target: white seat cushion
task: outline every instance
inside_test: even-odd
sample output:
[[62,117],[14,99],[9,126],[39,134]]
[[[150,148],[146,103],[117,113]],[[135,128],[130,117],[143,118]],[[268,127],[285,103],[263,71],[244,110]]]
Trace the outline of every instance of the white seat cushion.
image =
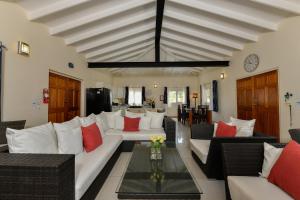
[[93,151],[88,153],[84,151],[80,154],[76,155],[75,160],[75,194],[76,200],[79,200],[87,190],[92,183],[101,171],[121,143],[122,141],[122,136],[105,136],[103,139],[103,144],[99,147]]
[[191,150],[199,157],[203,164],[206,164],[208,154],[210,145],[210,140],[191,139],[190,140]]
[[229,176],[228,179],[228,183],[232,200],[265,200],[269,199],[276,200],[292,200],[292,198],[286,193],[278,187],[275,185],[271,183],[269,183],[267,179],[259,177],[237,176]]
[[123,136],[123,140],[130,140],[128,141],[136,140],[141,141],[150,140],[150,137],[155,136],[162,136],[166,137],[166,135],[163,129],[155,129],[145,130],[141,130],[137,132],[128,132],[120,130],[114,129],[110,129],[105,133],[108,135],[119,135]]

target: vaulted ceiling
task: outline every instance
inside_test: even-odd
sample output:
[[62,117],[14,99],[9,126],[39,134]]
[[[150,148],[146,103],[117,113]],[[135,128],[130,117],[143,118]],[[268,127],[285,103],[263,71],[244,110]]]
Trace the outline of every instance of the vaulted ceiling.
[[[234,51],[241,51],[246,43],[257,42],[261,34],[278,30],[280,22],[284,19],[291,16],[300,15],[300,0],[166,0],[161,34],[160,47],[162,61],[202,61],[229,60]],[[74,46],[77,52],[84,55],[88,62],[154,61],[154,48],[156,21],[156,0],[16,0],[14,1],[24,8],[27,14],[28,20],[45,24],[49,29],[49,34],[55,36],[63,38],[66,44]],[[197,67],[188,69],[188,73],[198,73],[202,68]],[[124,72],[128,69],[112,69],[111,72],[116,74]],[[174,69],[168,69],[168,73],[172,72],[177,73]]]

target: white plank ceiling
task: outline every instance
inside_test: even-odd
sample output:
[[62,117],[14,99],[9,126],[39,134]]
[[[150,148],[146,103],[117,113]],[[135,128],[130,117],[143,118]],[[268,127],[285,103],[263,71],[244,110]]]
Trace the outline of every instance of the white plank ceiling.
[[[229,60],[235,51],[241,51],[246,43],[257,42],[261,34],[278,30],[280,22],[285,18],[300,15],[300,0],[166,0],[161,37],[161,61],[194,61],[205,60],[212,61]],[[154,61],[154,52],[156,9],[156,0],[13,0],[25,9],[28,20],[44,24],[48,27],[50,35],[63,38],[66,45],[71,45],[75,47],[77,52],[84,55],[89,62]],[[167,69],[157,68],[157,73],[176,74],[180,73],[195,74],[201,72],[201,68],[173,68]],[[140,73],[145,74],[154,73],[153,69],[117,69],[110,69],[112,74]]]

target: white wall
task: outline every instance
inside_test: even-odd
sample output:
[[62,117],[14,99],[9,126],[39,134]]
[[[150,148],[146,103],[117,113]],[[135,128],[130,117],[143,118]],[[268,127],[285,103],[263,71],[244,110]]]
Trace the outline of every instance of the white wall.
[[[160,108],[164,107],[163,102],[159,100],[160,95],[163,95],[164,87],[185,87],[190,86],[190,96],[191,106],[195,105],[194,104],[194,99],[192,99],[192,93],[195,92],[199,93],[199,81],[197,76],[175,76],[177,75],[169,76],[149,76],[143,75],[145,76],[129,76],[113,77],[113,90],[127,86],[132,87],[139,87],[146,86],[146,98],[152,97],[156,98],[156,107]],[[172,116],[177,116],[177,105],[173,105],[173,106],[167,109],[167,115]],[[158,88],[154,88],[154,84],[158,84]],[[199,102],[199,99],[196,100]]]
[[[214,79],[220,79],[219,77],[221,72],[225,72],[225,79],[219,81],[219,99],[220,113],[213,113],[213,120],[228,120],[231,115],[236,116],[237,110],[236,105],[236,80],[242,78],[269,71],[276,69],[279,71],[279,88],[280,124],[280,139],[284,142],[290,139],[288,132],[288,129],[293,128],[300,128],[300,104],[295,103],[300,101],[300,25],[300,17],[296,17],[285,20],[280,26],[279,31],[262,35],[257,43],[253,43],[246,45],[244,51],[236,52],[231,60],[231,66],[227,69],[218,69],[203,73],[200,77],[200,82],[205,83]],[[259,55],[260,59],[260,63],[258,69],[253,73],[247,73],[243,68],[244,59],[251,53],[255,53]],[[294,94],[293,98],[291,100],[293,111],[293,126],[289,126],[289,111],[288,107],[285,103],[283,97],[286,92],[290,92]]]
[[[83,56],[76,53],[74,48],[66,46],[62,39],[50,36],[46,27],[40,24],[28,21],[22,8],[15,4],[0,1],[0,40],[5,44],[8,49],[4,52],[3,73],[3,91],[2,95],[3,101],[2,116],[4,121],[11,120],[27,119],[27,126],[37,125],[48,121],[48,104],[41,104],[42,92],[43,88],[48,88],[48,74],[50,69],[58,72],[63,73],[82,80],[83,92],[85,87],[91,87],[95,86],[96,82],[103,82],[109,86],[111,85],[111,75],[107,73],[102,73],[92,69],[87,69],[87,64]],[[31,54],[28,58],[17,54],[17,41],[23,41],[29,44],[31,48]],[[70,70],[67,66],[68,61],[74,63],[75,68]],[[82,114],[84,114],[84,101],[82,101]],[[82,93],[83,97],[82,100],[84,100],[84,93]],[[36,107],[32,103],[37,103]]]

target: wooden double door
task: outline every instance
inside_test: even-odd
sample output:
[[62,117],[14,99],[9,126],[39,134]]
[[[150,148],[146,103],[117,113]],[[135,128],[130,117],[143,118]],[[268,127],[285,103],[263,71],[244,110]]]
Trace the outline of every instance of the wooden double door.
[[61,122],[67,121],[75,117],[80,115],[80,109],[81,87],[81,82],[77,80],[50,72],[49,75],[49,98],[48,117],[48,121],[60,123]]
[[246,78],[237,80],[237,108],[238,118],[247,120],[248,119],[256,119],[255,130],[256,131],[262,132],[268,135],[277,137],[279,140],[279,108],[278,85],[278,74],[277,70],[269,72]]

